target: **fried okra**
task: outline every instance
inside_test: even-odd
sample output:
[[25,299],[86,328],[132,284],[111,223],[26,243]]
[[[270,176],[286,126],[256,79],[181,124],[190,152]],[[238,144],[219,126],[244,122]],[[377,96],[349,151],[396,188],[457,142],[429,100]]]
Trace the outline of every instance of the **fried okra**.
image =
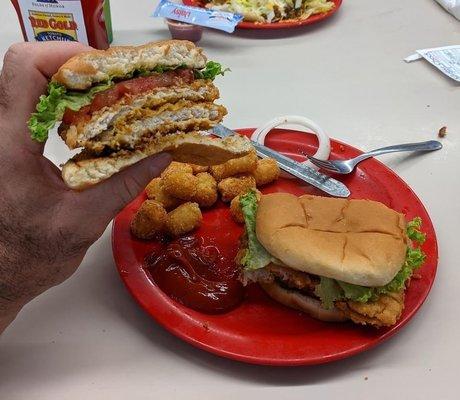
[[272,182],[278,178],[280,174],[280,169],[275,159],[269,158],[258,160],[256,169],[252,173],[255,178],[257,187],[265,185]]
[[167,217],[167,213],[164,207],[159,202],[152,200],[145,200],[142,204],[133,217],[130,228],[133,235],[140,239],[152,239],[155,235],[164,231]]
[[209,168],[208,166],[203,166],[195,164],[188,164],[191,166],[193,174],[203,173],[204,172],[208,172]]
[[152,200],[155,200],[160,203],[164,206],[166,210],[170,210],[180,205],[183,201],[175,197],[168,195],[163,189],[162,178],[155,178],[148,184],[145,190],[148,198]]
[[255,170],[257,166],[257,156],[254,151],[247,155],[242,157],[230,160],[222,164],[210,167],[210,172],[218,182],[226,178],[240,174],[249,173]]
[[224,179],[218,183],[218,189],[222,199],[225,202],[230,202],[233,198],[237,196],[245,193],[251,189],[256,187],[256,182],[255,178],[251,175],[242,175],[235,177],[231,177]]
[[170,236],[177,237],[190,232],[201,225],[202,219],[202,215],[198,204],[194,202],[188,202],[179,206],[175,209],[167,214],[166,223],[166,230]]
[[189,201],[193,199],[197,190],[198,181],[197,177],[190,172],[177,171],[171,171],[166,174],[162,177],[162,187],[164,191],[167,195],[175,197],[185,201]]
[[161,177],[162,178],[169,174],[169,173],[176,172],[188,173],[192,174],[193,170],[192,166],[186,163],[182,163],[174,161],[162,172]]
[[198,182],[196,189],[196,192],[193,198],[193,201],[199,204],[200,207],[209,207],[213,205],[217,200],[218,196],[217,189],[217,183],[215,179],[209,173],[203,172],[196,175]]

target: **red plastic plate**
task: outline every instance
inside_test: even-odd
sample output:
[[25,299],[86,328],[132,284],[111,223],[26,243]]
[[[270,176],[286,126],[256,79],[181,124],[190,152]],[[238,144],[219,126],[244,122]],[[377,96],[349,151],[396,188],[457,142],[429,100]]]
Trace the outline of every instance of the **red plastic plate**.
[[[330,0],[335,3],[335,7],[327,13],[315,14],[311,16],[307,19],[301,20],[287,20],[278,22],[270,23],[249,22],[243,21],[238,24],[236,28],[243,29],[264,29],[269,30],[280,29],[293,28],[301,26],[308,25],[321,21],[330,17],[339,9],[342,3],[342,0]],[[204,8],[204,2],[200,0],[182,0],[184,5],[186,5]]]
[[[256,284],[247,288],[247,295],[243,303],[231,312],[220,315],[207,315],[190,309],[170,299],[149,279],[142,266],[145,255],[156,248],[157,243],[138,240],[131,236],[129,226],[132,216],[145,198],[142,194],[123,210],[114,220],[112,238],[114,258],[121,277],[132,295],[146,312],[174,335],[200,348],[218,355],[241,361],[257,364],[288,366],[318,364],[338,360],[367,350],[393,335],[411,319],[427,297],[435,277],[438,256],[435,232],[426,210],[412,190],[393,172],[375,159],[370,159],[361,163],[354,174],[339,178],[350,187],[352,197],[377,200],[396,210],[406,214],[407,220],[419,215],[423,220],[423,229],[428,235],[423,248],[427,255],[426,264],[420,269],[421,279],[413,280],[406,294],[405,309],[399,322],[391,328],[377,330],[348,323],[327,323],[315,320],[305,315],[274,302]],[[216,207],[203,213],[203,225],[195,234],[204,238],[205,242],[216,245],[225,257],[234,258],[242,228],[231,219],[227,204],[219,203]],[[268,135],[266,144],[272,148],[300,161],[305,159],[304,154],[314,154],[317,137],[290,130],[275,129]],[[297,195],[308,193],[320,194],[314,188],[287,176],[264,188],[263,192],[290,192]],[[361,154],[355,148],[333,140],[331,158],[348,158]],[[242,129],[238,131],[249,136],[254,129]]]

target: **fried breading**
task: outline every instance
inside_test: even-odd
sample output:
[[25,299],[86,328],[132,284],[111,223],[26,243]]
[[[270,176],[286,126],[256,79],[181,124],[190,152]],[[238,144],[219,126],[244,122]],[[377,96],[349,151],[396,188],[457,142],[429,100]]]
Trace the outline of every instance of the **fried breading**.
[[174,172],[193,173],[193,169],[191,165],[184,163],[174,161],[162,172],[161,177],[162,178],[169,174],[169,173]]
[[167,211],[175,208],[181,204],[183,200],[174,197],[167,194],[163,189],[162,182],[162,178],[154,178],[147,186],[145,189],[148,199],[155,200],[163,205]]
[[193,174],[203,173],[204,172],[208,172],[209,168],[208,166],[204,166],[193,164],[188,164],[191,166]]
[[257,162],[258,158],[254,151],[245,156],[227,161],[226,163],[210,167],[210,172],[218,182],[226,178],[240,174],[249,173],[255,170],[257,166]]
[[364,325],[370,325],[377,327],[391,326],[395,324],[400,317],[404,307],[404,292],[403,290],[399,292],[389,293],[385,295],[381,295],[377,301],[365,303],[350,301],[340,301],[335,303],[336,307],[342,311],[346,316],[356,323]]
[[196,176],[198,183],[197,182],[196,192],[193,198],[193,201],[199,204],[200,207],[209,207],[213,205],[217,200],[218,196],[217,189],[217,183],[215,179],[207,172],[199,173]]
[[243,194],[247,192],[251,189],[256,189],[256,183],[255,178],[251,175],[241,175],[239,176],[226,178],[218,183],[218,189],[224,202],[230,202],[234,198],[239,195]]
[[165,193],[170,196],[178,198],[185,201],[189,201],[193,199],[196,193],[197,189],[198,182],[198,178],[190,172],[185,172],[176,170],[169,172],[162,177],[162,187]]
[[153,200],[145,200],[135,214],[131,222],[131,231],[134,236],[141,239],[151,239],[157,234],[162,232],[165,226],[167,215],[165,208],[158,202]]
[[[244,218],[241,207],[240,203],[240,199],[242,195],[238,195],[231,200],[230,207],[230,212],[232,217],[235,221],[236,222],[240,224],[244,224]],[[260,200],[261,193],[258,189],[254,190],[256,191],[257,200]]]
[[275,159],[269,158],[258,160],[256,169],[252,173],[256,180],[257,187],[265,185],[272,182],[278,178],[280,174],[280,169]]
[[283,282],[286,286],[293,289],[297,289],[305,292],[314,293],[316,287],[319,281],[319,278],[313,275],[287,267],[271,263],[266,267],[267,272],[269,272],[273,277],[277,278]]
[[189,232],[200,226],[202,221],[202,215],[198,204],[193,202],[188,202],[181,205],[172,211],[167,214],[166,223],[166,227],[168,234],[174,237],[177,237]]

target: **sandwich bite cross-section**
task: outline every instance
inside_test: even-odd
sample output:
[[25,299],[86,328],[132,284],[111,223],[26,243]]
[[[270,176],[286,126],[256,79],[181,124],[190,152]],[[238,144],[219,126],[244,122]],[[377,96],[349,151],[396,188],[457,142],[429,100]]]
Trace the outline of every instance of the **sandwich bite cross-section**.
[[[170,151],[182,160],[205,165],[219,164],[233,158],[242,156],[250,152],[251,146],[247,139],[239,136],[232,140],[222,141],[201,134],[221,121],[227,113],[225,107],[215,102],[219,97],[219,92],[213,81],[217,75],[223,75],[225,71],[219,63],[207,60],[201,49],[190,42],[170,40],[152,43],[136,47],[114,47],[105,51],[91,51],[77,55],[66,62],[52,78],[49,84],[47,95],[41,97],[37,109],[28,123],[33,139],[40,141],[46,141],[50,129],[59,124],[58,133],[70,149],[83,149],[80,154],[67,162],[63,167],[63,178],[70,187],[80,189],[96,183],[143,158],[161,151]],[[179,149],[185,147],[190,157]]]

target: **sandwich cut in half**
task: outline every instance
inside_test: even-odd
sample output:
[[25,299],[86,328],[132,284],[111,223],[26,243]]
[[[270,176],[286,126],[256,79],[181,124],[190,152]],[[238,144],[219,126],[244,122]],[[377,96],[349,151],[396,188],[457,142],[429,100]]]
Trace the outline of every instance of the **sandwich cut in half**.
[[307,195],[299,197],[285,193],[263,195],[258,203],[256,192],[249,192],[240,199],[245,221],[245,234],[242,239],[237,259],[242,268],[241,276],[243,283],[256,282],[275,300],[285,305],[302,311],[315,318],[325,321],[340,321],[351,320],[355,323],[377,327],[392,326],[398,321],[404,308],[404,293],[413,272],[423,264],[426,257],[418,245],[424,243],[425,235],[420,231],[421,221],[418,217],[407,223],[403,215],[376,201],[364,200],[350,200]]
[[220,122],[227,112],[225,107],[214,102],[220,95],[212,80],[218,75],[223,75],[225,71],[220,64],[207,60],[202,51],[190,41],[168,40],[135,47],[113,47],[105,51],[95,50],[78,54],[66,62],[51,79],[47,94],[41,97],[36,111],[29,120],[29,128],[33,139],[43,142],[47,139],[49,130],[59,123],[59,134],[70,149],[82,149],[81,153],[66,163],[62,171],[63,178],[69,187],[79,189],[95,184],[124,168],[150,155],[163,151],[169,151],[175,160],[203,165],[214,165],[245,155],[252,149],[250,143],[245,137],[237,136],[223,140],[204,135],[202,133]]

